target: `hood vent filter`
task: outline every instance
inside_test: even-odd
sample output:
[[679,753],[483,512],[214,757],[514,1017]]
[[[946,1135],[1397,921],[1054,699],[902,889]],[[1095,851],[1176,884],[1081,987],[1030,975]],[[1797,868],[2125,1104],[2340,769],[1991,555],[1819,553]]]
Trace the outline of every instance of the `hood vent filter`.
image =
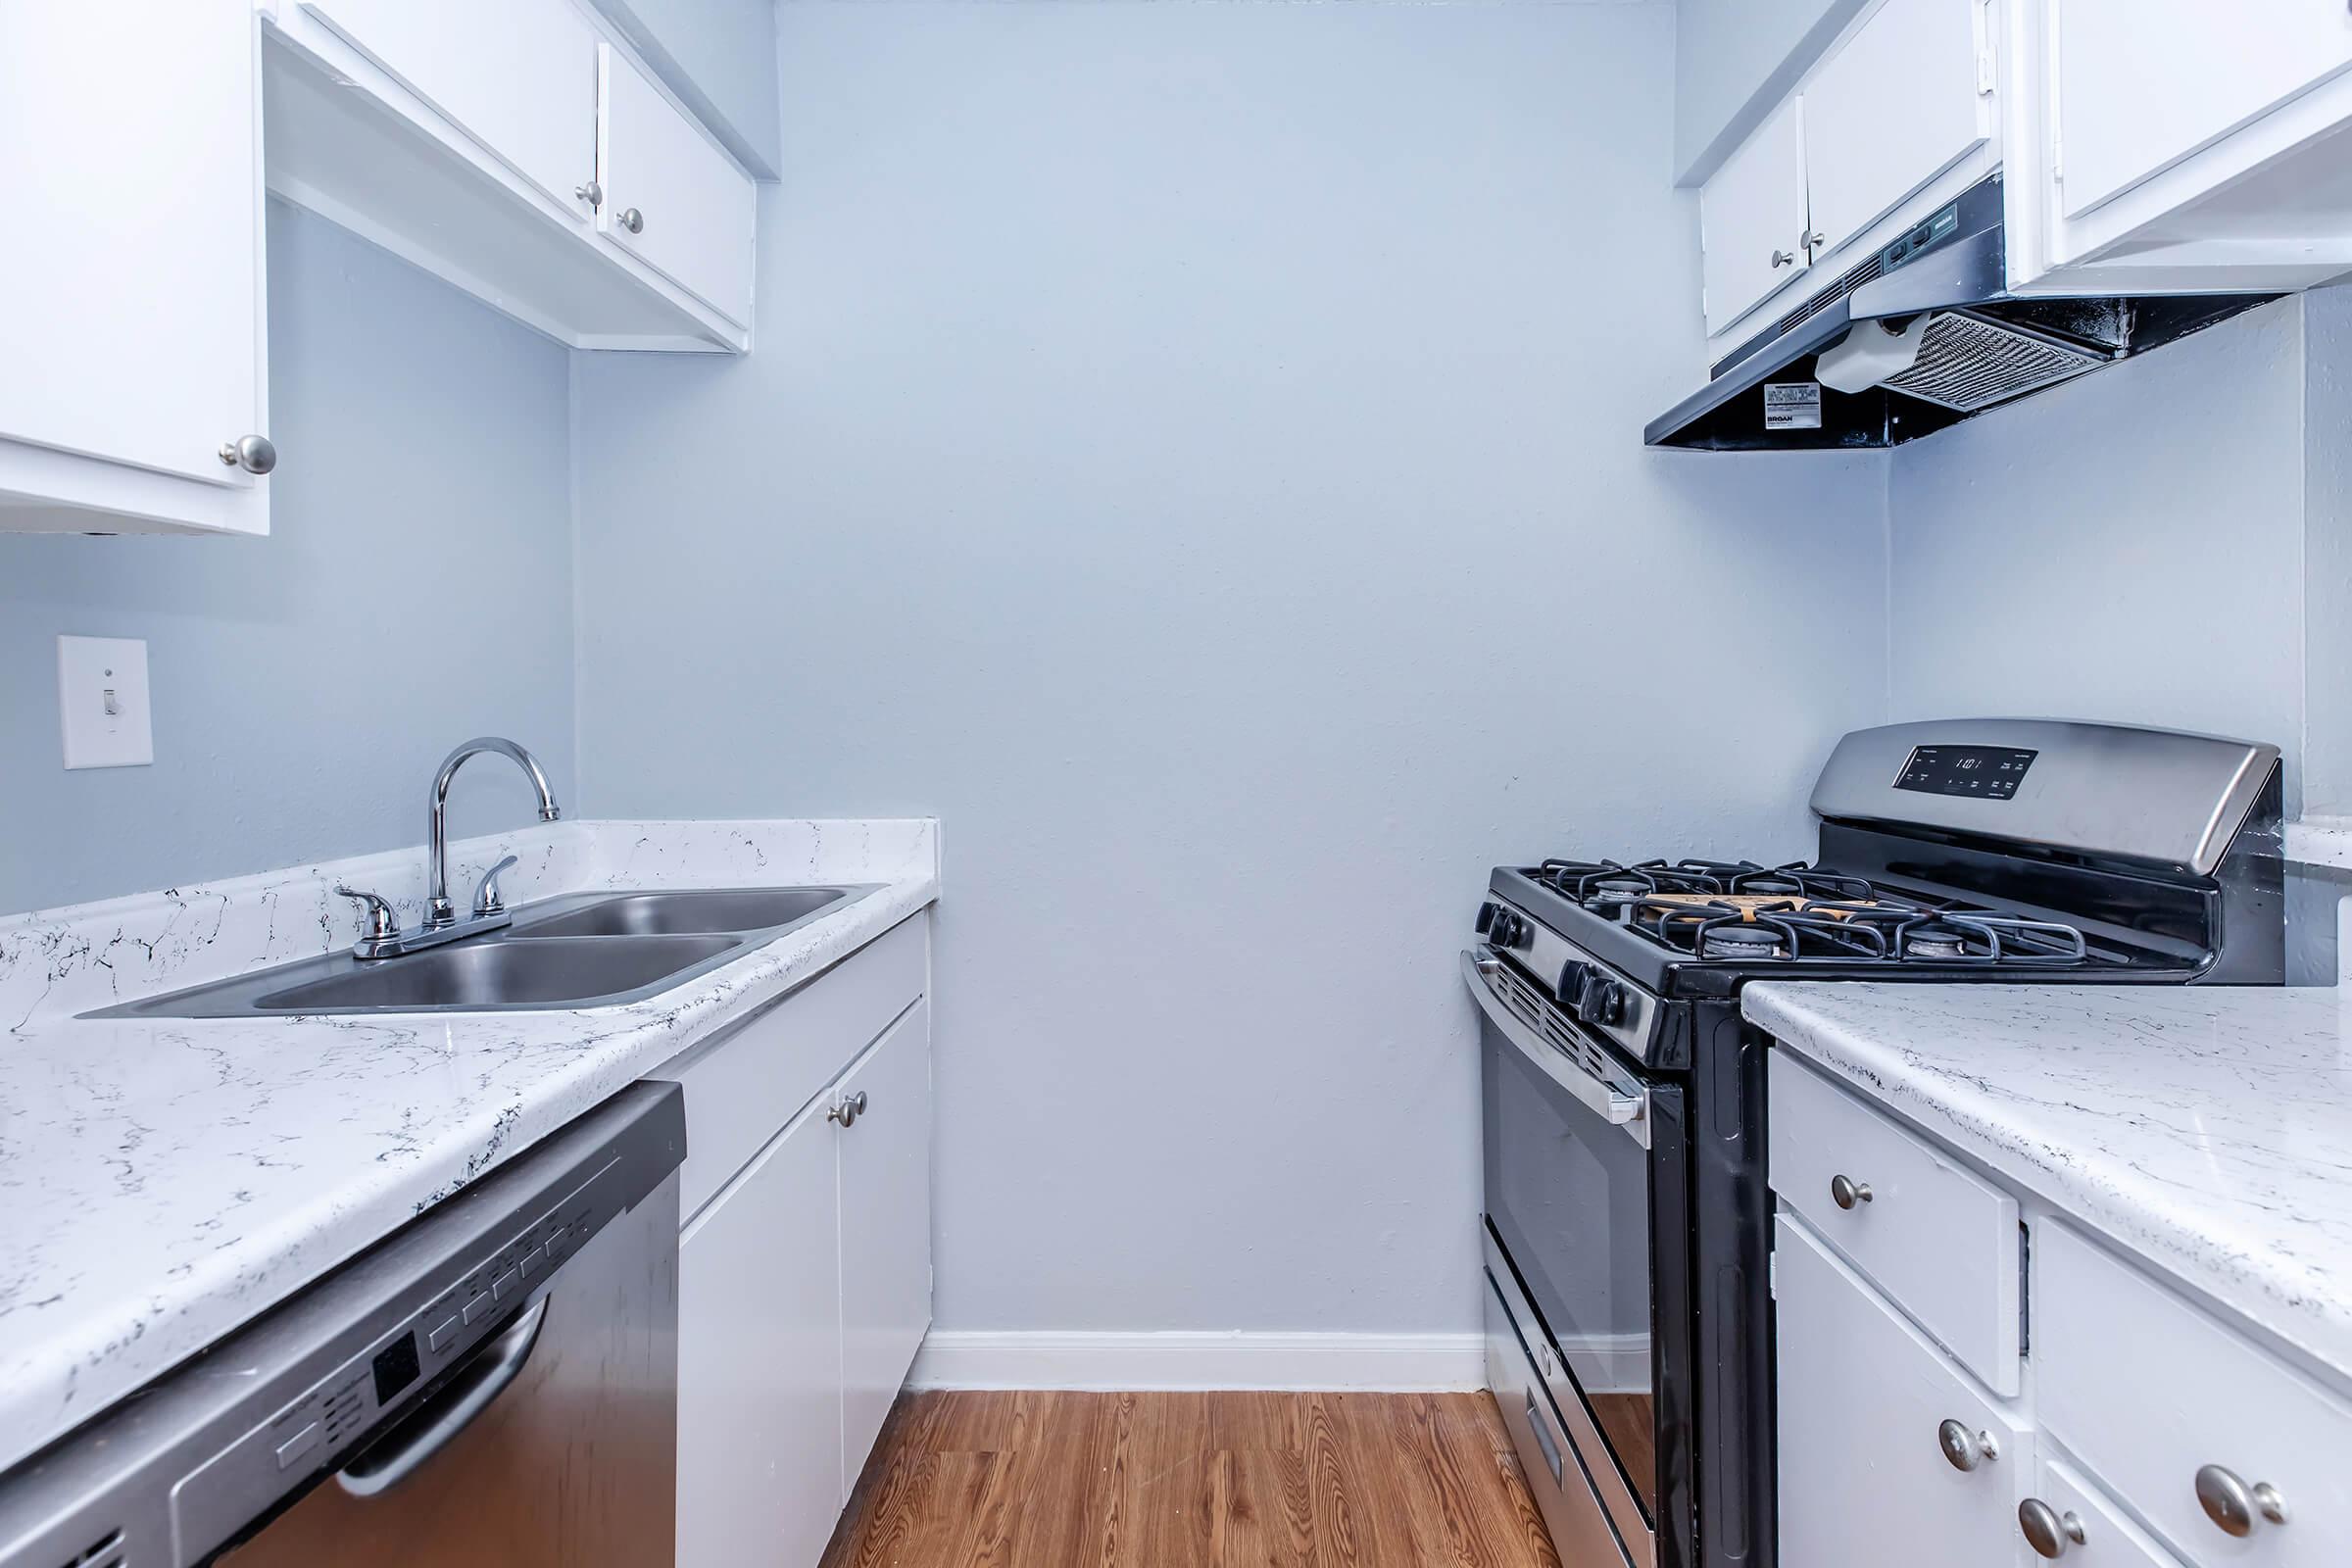
[[1914,364],[1882,383],[1892,390],[1961,413],[1973,413],[2084,373],[2110,362],[2109,354],[2039,335],[1975,315],[1944,312],[1932,317]]

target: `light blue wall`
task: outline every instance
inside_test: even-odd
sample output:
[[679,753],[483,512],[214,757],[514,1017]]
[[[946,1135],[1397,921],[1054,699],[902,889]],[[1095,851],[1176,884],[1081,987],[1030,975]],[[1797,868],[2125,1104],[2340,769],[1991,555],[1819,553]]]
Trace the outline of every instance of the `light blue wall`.
[[[2290,813],[2299,791],[2304,714],[2305,363],[2302,302],[2290,299],[1894,451],[1888,476],[1891,708],[1895,718],[2012,712],[2076,716],[2216,732],[2275,742],[2285,748]],[[2331,446],[2340,431],[2314,432]]]
[[1676,179],[1694,183],[1703,180],[1787,94],[1849,21],[1860,13],[1869,0],[1679,0],[1677,12],[1676,123],[1674,165]]
[[1809,455],[1736,461],[1644,452],[1638,433],[1699,359],[1693,210],[1671,190],[1673,15],[1667,6],[817,4],[781,9],[786,181],[762,191],[760,349],[740,362],[585,354],[575,362],[583,777],[597,813],[940,813],[948,889],[938,916],[938,1318],[946,1328],[1465,1330],[1475,1327],[1475,1038],[1455,960],[1488,865],[1570,848],[1622,854],[1809,846],[1804,793],[1835,736],[1884,714],[1883,458]]
[[[50,906],[420,842],[429,772],[452,744],[485,730],[512,734],[537,750],[567,789],[573,753],[564,351],[322,221],[272,203],[269,214],[271,424],[283,461],[273,479],[273,535],[265,541],[0,535],[0,801],[13,827],[0,835],[0,912]],[[54,638],[62,632],[148,639],[157,762],[152,767],[64,772],[60,753]],[[459,783],[458,821],[488,825],[525,809],[521,789],[484,770]]]
[[757,176],[774,178],[780,160],[778,85],[773,64],[776,44],[775,0],[593,0],[662,78]]

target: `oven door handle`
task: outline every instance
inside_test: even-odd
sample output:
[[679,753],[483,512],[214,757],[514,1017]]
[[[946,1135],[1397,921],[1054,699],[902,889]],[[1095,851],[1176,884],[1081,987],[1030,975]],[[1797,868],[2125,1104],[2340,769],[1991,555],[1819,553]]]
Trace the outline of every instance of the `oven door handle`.
[[1464,950],[1461,958],[1464,980],[1491,1024],[1538,1069],[1610,1125],[1619,1127],[1643,1148],[1650,1147],[1647,1091],[1628,1089],[1595,1076],[1569,1055],[1544,1040],[1512,1010],[1490,982],[1490,976],[1500,973],[1503,960],[1489,949]]

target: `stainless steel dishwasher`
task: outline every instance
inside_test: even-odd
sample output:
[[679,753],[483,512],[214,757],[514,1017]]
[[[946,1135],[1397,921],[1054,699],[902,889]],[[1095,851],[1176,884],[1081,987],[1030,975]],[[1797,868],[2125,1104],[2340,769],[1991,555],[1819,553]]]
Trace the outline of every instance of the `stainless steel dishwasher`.
[[685,1145],[682,1090],[643,1083],[629,1088],[0,1478],[0,1568],[142,1568],[417,1565],[439,1568],[638,1568],[674,1563],[678,1177]]

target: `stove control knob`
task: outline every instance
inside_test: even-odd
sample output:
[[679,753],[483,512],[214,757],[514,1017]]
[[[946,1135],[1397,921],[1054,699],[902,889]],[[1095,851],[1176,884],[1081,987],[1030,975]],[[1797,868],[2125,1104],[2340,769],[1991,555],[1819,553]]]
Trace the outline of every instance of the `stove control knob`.
[[1482,904],[1475,922],[1475,933],[1483,937],[1490,935],[1493,931],[1495,919],[1501,911],[1501,906],[1492,902]]
[[1579,1007],[1586,990],[1593,981],[1592,965],[1580,959],[1569,959],[1563,966],[1557,981],[1555,994],[1563,1005],[1573,1010]]
[[1487,932],[1490,944],[1499,950],[1510,950],[1525,945],[1530,933],[1529,922],[1504,906],[1496,906]]
[[1588,1024],[1603,1027],[1611,1027],[1623,1023],[1626,1013],[1626,999],[1624,989],[1617,981],[1593,975],[1587,983],[1577,1005],[1578,1017]]

